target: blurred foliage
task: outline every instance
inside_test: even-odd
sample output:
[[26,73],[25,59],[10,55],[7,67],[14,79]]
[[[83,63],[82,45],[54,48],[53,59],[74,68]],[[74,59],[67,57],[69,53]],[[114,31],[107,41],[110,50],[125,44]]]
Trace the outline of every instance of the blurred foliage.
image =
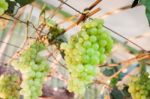
[[145,12],[150,26],[150,0],[134,0],[132,4],[132,8],[136,6],[137,4],[138,6],[138,2],[139,3],[143,4],[146,8]]
[[27,4],[31,3],[36,0],[14,0],[17,2],[22,6],[23,6]]
[[111,98],[114,99],[123,99],[123,95],[121,91],[116,88],[118,87],[114,87],[111,93]]
[[116,87],[114,87],[110,95],[111,95],[111,99],[130,99],[129,96],[130,98],[130,94],[128,92],[128,87],[126,85],[126,88],[125,86],[123,90],[116,89],[118,88]]
[[150,26],[150,0],[140,0],[140,3],[144,5],[146,8],[146,15]]
[[17,13],[18,9],[26,5],[27,4],[29,4],[33,2],[34,1],[36,0],[5,0],[8,2],[9,6],[8,10],[6,11],[7,13],[12,14]]
[[103,74],[107,76],[111,76],[112,75],[117,71],[116,68],[106,68],[105,70],[104,68]]
[[118,82],[118,78],[112,78],[110,84],[112,87],[115,87]]

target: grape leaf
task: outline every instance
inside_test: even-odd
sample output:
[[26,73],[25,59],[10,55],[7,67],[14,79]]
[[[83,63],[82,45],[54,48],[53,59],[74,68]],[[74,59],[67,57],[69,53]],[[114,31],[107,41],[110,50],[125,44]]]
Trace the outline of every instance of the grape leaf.
[[140,0],[140,3],[144,5],[146,8],[146,15],[150,26],[150,0]]
[[105,76],[109,76],[113,75],[116,71],[113,67],[113,69],[109,69],[108,68],[104,69],[103,73]]
[[122,92],[115,87],[114,87],[111,93],[112,94],[110,94],[112,99],[123,99],[123,95]]
[[118,78],[112,78],[110,84],[112,87],[115,87],[118,82]]
[[126,86],[122,89],[124,90],[120,90],[116,87],[113,88],[111,94],[110,92],[111,98],[112,99],[131,99],[131,96],[129,92],[128,91],[128,86]]
[[146,8],[150,10],[150,0],[140,0],[140,3],[146,6]]

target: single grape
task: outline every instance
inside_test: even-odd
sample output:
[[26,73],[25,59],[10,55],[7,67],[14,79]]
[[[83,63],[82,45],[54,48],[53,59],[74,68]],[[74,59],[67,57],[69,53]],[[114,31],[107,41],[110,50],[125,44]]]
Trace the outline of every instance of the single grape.
[[95,28],[90,28],[90,30],[89,28],[87,32],[92,35],[93,35],[97,34],[98,30]]
[[93,49],[98,50],[99,48],[99,44],[96,43],[92,45]]
[[83,46],[88,48],[92,45],[90,41],[85,41],[83,44]]
[[96,42],[97,38],[97,37],[92,35],[91,37],[90,35],[90,41],[92,42]]

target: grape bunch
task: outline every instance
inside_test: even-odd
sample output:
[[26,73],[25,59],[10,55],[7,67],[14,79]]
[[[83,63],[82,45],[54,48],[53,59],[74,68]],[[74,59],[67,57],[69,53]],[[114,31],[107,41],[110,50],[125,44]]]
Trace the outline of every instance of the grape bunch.
[[20,81],[20,79],[18,75],[14,73],[5,73],[1,75],[0,78],[0,99],[2,98],[3,99],[21,99],[19,98],[20,96],[20,92],[19,94],[20,88],[19,79]]
[[130,83],[129,82],[129,87],[128,91],[131,93],[132,99],[149,99],[150,97],[150,78],[148,76],[150,75],[147,73],[145,73],[139,77],[135,76],[137,77],[132,77],[132,79]]
[[40,52],[45,49],[45,45],[42,43],[38,41],[37,41],[33,43],[29,48],[24,51],[17,62],[14,62],[15,68],[20,70],[23,75],[23,81],[21,85],[22,89],[23,88],[20,93],[24,95],[24,99],[38,99],[38,97],[42,95],[42,86],[44,82],[44,79],[47,75],[50,69],[49,66],[47,59],[39,55],[39,51]]
[[68,43],[62,43],[61,45],[61,49],[64,50],[65,55],[65,59],[69,72],[71,73],[69,82],[68,83],[68,88],[71,92],[75,92],[77,94],[84,94],[85,90],[85,86],[93,81],[94,77],[97,73],[97,68],[99,68],[95,65],[102,64],[105,62],[107,54],[110,53],[111,50],[113,45],[113,41],[108,31],[104,29],[103,24],[104,24],[103,20],[99,19],[94,19],[90,21],[85,23],[84,23],[81,29],[78,33],[74,35],[69,39]]
[[0,3],[0,15],[2,15],[8,8],[8,4],[5,0],[1,0]]

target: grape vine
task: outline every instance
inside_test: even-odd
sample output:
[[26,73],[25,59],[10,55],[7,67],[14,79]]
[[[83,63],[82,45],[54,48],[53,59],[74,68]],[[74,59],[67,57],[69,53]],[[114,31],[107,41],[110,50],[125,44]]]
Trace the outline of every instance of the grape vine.
[[82,27],[81,31],[74,35],[69,39],[68,43],[62,43],[61,45],[61,49],[63,49],[65,54],[65,59],[69,72],[71,73],[70,78],[68,82],[68,88],[71,92],[75,92],[77,94],[83,95],[85,91],[86,88],[85,87],[86,85],[92,82],[97,73],[98,67],[95,65],[102,64],[105,62],[107,54],[111,51],[113,45],[113,41],[108,32],[103,28],[103,24],[104,24],[103,20],[97,19],[93,19],[92,21],[84,23]]
[[4,13],[8,8],[8,4],[5,0],[1,0],[0,3],[0,15],[4,14]]
[[139,77],[135,76],[137,77],[132,77],[132,79],[130,83],[129,82],[129,87],[128,91],[131,93],[132,99],[149,99],[150,95],[150,78],[148,76],[150,75],[147,73],[145,73]]
[[42,43],[38,41],[35,41],[29,48],[24,51],[17,62],[13,62],[16,69],[19,69],[23,75],[23,81],[21,85],[22,89],[23,88],[20,93],[24,95],[24,99],[38,99],[38,97],[42,95],[42,86],[44,82],[44,79],[47,75],[50,69],[49,66],[47,59],[39,55],[39,51],[40,52],[45,49],[45,45]]

